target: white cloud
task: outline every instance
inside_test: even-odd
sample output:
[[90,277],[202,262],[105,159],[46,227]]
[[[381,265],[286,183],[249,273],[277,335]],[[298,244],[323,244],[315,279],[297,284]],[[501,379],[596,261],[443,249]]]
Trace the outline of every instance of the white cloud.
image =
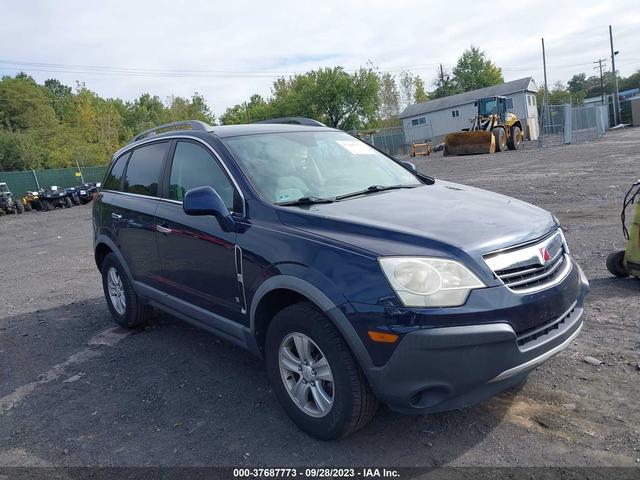
[[[1,0],[3,27],[0,31],[0,61],[186,71],[213,71],[286,73],[339,64],[351,70],[370,60],[381,68],[404,67],[422,76],[430,87],[439,62],[450,66],[470,43],[481,47],[503,70],[507,80],[530,75],[542,82],[540,37],[545,36],[549,82],[566,81],[575,73],[593,74],[592,61],[609,57],[608,24],[614,25],[618,69],[626,76],[640,67],[638,28],[640,17],[635,1],[600,2],[586,1],[545,2],[537,1],[452,2],[310,1],[301,0],[212,2],[124,1],[97,2],[47,1],[20,2]],[[56,67],[23,67],[40,82],[53,76],[72,86],[77,79],[103,96],[133,99],[146,91],[164,98],[172,94],[189,96],[196,91],[203,94],[218,116],[229,106],[244,100],[252,93],[270,94],[271,76],[220,77],[209,73],[194,73],[191,77],[140,76],[91,73],[86,67],[74,73],[54,71]],[[14,73],[21,68],[0,64],[2,74]]]

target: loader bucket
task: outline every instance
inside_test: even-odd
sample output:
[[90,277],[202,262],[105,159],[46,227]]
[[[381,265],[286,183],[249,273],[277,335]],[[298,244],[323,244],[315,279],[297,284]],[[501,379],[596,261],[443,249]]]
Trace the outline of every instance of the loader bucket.
[[492,131],[463,131],[454,133],[447,134],[445,138],[444,156],[495,153],[495,139]]

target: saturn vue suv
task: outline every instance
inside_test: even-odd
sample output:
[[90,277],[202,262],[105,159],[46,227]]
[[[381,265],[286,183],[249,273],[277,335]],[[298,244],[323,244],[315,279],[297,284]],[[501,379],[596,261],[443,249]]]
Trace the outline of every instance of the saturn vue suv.
[[116,322],[126,328],[144,324],[154,308],[194,324],[263,358],[275,394],[294,424],[314,437],[327,440],[345,436],[366,425],[382,402],[398,412],[423,414],[463,408],[523,382],[532,369],[567,347],[583,327],[583,303],[589,288],[585,275],[570,254],[560,223],[552,214],[525,202],[476,188],[434,179],[348,134],[296,116],[249,125],[211,126],[196,121],[178,122],[141,133],[115,154],[93,207],[95,260],[101,273],[107,305]]

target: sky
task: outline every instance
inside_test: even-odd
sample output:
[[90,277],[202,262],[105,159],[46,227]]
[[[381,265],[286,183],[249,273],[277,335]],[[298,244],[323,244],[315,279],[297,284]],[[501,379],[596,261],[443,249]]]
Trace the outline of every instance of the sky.
[[543,82],[541,37],[545,38],[549,84],[570,79],[576,73],[596,74],[593,61],[607,59],[607,68],[611,69],[608,25],[613,25],[617,70],[625,77],[640,68],[640,10],[638,0],[594,1],[587,0],[458,1],[336,1],[278,0],[191,1],[135,0],[124,1],[0,0],[0,76],[25,71],[41,83],[52,76],[73,87],[78,80],[102,96],[132,100],[147,92],[165,99],[171,95],[190,97],[196,91],[204,96],[217,117],[228,107],[244,101],[253,93],[269,96],[273,79],[327,66],[341,65],[349,72],[370,61],[382,71],[397,72],[407,70],[421,76],[430,90],[440,62],[450,70],[465,49],[472,44],[481,48],[501,68],[506,81],[532,75],[539,84]]

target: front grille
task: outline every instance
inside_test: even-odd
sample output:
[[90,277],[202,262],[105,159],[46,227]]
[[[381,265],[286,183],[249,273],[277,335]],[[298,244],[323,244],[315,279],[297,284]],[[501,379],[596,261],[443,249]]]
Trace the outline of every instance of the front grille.
[[527,292],[539,290],[546,288],[565,276],[570,268],[570,261],[562,233],[558,231],[540,241],[484,256],[485,260],[498,278],[510,289],[517,292]]
[[542,266],[521,267],[512,269],[499,270],[494,273],[503,281],[503,283],[513,290],[524,290],[549,283],[562,274],[564,264],[568,261],[565,257],[564,252],[560,252],[555,259],[553,259]]

